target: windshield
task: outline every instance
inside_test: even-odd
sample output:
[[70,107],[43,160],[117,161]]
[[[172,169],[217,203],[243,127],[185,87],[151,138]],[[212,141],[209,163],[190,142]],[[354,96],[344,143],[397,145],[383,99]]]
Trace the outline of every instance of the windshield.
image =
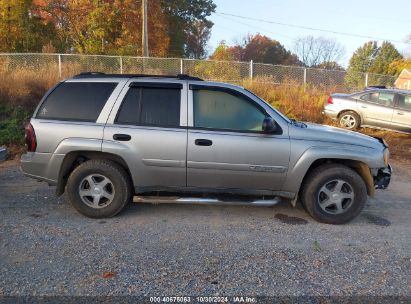
[[257,98],[262,101],[266,104],[272,109],[285,120],[289,123],[291,123],[291,120],[285,115],[272,106],[272,105],[261,98],[257,95],[247,89],[244,88],[244,90],[248,92]]

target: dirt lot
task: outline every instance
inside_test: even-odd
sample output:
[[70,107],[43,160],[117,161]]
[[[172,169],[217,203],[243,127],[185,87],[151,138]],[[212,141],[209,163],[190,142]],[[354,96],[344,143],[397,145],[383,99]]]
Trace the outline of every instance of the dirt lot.
[[236,295],[331,295],[336,296],[359,295],[401,295],[411,298],[411,187],[411,164],[394,162],[395,173],[389,190],[377,192],[376,199],[370,199],[363,213],[351,223],[341,226],[335,226],[316,223],[299,207],[293,210],[287,203],[272,207],[157,205],[132,205],[117,218],[102,220],[91,220],[76,213],[64,197],[57,199],[51,187],[22,176],[15,162],[0,164],[0,295]]

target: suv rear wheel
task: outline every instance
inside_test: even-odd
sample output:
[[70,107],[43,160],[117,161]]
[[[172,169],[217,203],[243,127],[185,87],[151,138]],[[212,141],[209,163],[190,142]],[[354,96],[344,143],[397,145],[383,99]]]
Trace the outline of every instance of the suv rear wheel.
[[103,160],[89,160],[76,167],[69,177],[67,184],[67,192],[70,200],[74,208],[83,215],[93,218],[101,218],[112,217],[122,211],[131,198],[131,185],[128,175],[123,168],[114,162]]
[[337,164],[326,164],[312,170],[306,178],[302,188],[301,197],[302,203],[309,214],[315,219],[320,222],[332,224],[342,224],[350,221],[358,215],[364,207],[367,200],[367,191],[366,186],[362,178],[352,169],[343,165]]
[[360,117],[358,114],[352,111],[345,111],[347,112],[343,112],[339,117],[339,125],[343,128],[349,129],[350,130],[354,130],[360,127],[360,121],[361,123]]

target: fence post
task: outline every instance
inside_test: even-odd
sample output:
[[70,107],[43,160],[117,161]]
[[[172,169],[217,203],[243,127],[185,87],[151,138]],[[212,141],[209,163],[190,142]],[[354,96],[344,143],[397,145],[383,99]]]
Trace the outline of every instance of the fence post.
[[252,81],[253,79],[253,60],[250,60],[250,75],[249,76]]
[[62,67],[61,54],[58,54],[58,75],[60,79],[62,76]]
[[180,60],[180,74],[184,74],[183,59],[182,57]]
[[119,58],[120,70],[120,74],[123,74],[123,60],[121,55]]
[[306,89],[307,79],[307,68],[304,68],[303,83],[304,93]]
[[368,87],[368,73],[365,73],[365,87]]

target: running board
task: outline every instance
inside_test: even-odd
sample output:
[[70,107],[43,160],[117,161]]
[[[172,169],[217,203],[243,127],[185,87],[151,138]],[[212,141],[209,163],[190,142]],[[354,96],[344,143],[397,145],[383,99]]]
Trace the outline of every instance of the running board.
[[133,203],[142,203],[161,204],[165,203],[186,204],[216,205],[231,205],[254,206],[262,206],[269,207],[278,204],[281,200],[278,196],[270,200],[265,200],[243,201],[229,201],[212,198],[194,198],[186,197],[188,198],[176,197],[172,197],[150,196],[133,196]]

